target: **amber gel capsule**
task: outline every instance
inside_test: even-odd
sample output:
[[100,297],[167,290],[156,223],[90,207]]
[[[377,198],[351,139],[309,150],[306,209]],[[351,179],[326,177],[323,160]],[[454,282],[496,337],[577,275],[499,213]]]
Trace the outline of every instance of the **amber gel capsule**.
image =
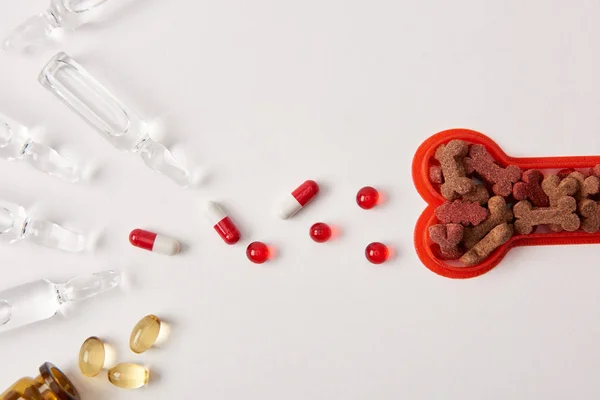
[[95,377],[101,372],[104,366],[106,358],[106,352],[104,344],[98,337],[90,337],[81,346],[79,357],[79,368],[84,375],[90,377]]
[[139,354],[144,352],[151,348],[157,342],[161,328],[161,321],[156,315],[148,315],[139,321],[135,326],[130,337],[130,347],[133,352]]
[[115,366],[108,371],[108,379],[115,386],[126,389],[136,389],[145,386],[149,380],[149,371],[145,368],[137,364],[129,363],[122,363]]

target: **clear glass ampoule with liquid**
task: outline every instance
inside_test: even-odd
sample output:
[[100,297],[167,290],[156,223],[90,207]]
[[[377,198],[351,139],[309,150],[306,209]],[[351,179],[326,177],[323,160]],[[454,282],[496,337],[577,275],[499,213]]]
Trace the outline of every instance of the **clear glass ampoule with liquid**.
[[74,163],[63,157],[54,149],[31,139],[28,128],[21,124],[1,114],[0,115],[0,157],[9,160],[21,160],[31,165],[42,172],[58,177],[69,182],[77,182],[80,178],[80,170]]
[[55,248],[70,252],[79,252],[84,250],[86,246],[86,236],[72,231],[50,221],[31,218],[23,206],[4,200],[0,199],[0,239],[13,243],[20,240],[26,240],[49,247]]
[[86,23],[89,16],[89,12],[105,2],[107,0],[51,0],[51,5],[47,10],[37,15],[30,18],[11,32],[2,45],[5,50],[22,50],[39,43],[51,37],[52,33],[59,28],[74,29]]
[[82,400],[76,388],[63,372],[50,362],[45,362],[39,369],[39,374],[36,378],[25,377],[20,379],[0,395],[0,400]]
[[64,304],[76,302],[98,295],[117,286],[120,282],[120,274],[114,271],[105,271],[95,274],[76,277],[64,283],[55,283],[44,279],[32,282],[0,292],[0,333],[50,318],[56,315]]
[[177,161],[166,147],[150,138],[147,123],[134,112],[123,104],[96,80],[76,61],[64,53],[59,53],[49,61],[40,74],[39,79],[40,83],[59,98],[93,127],[106,139],[118,149],[139,154],[148,167],[167,176],[184,188],[190,184],[191,176],[190,172]]

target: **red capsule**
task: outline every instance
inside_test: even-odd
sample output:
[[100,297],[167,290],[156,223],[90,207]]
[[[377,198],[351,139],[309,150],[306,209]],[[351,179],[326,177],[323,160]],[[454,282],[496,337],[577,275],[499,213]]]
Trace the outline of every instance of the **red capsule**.
[[319,222],[312,225],[309,232],[310,237],[317,243],[323,243],[327,241],[331,238],[332,234],[332,230],[329,225]]
[[137,247],[154,252],[167,255],[174,255],[178,253],[180,249],[180,245],[178,241],[169,237],[156,234],[156,233],[140,229],[134,229],[129,236],[129,240],[131,244]]
[[319,191],[319,186],[314,180],[307,180],[289,195],[285,197],[280,205],[279,215],[281,219],[286,219],[294,215],[313,199],[315,198]]
[[371,209],[377,205],[379,201],[379,194],[377,190],[372,187],[368,186],[360,189],[357,194],[356,199],[357,204],[362,208],[367,210]]
[[246,253],[248,259],[252,262],[257,264],[261,264],[267,261],[270,257],[270,251],[267,245],[261,242],[252,242],[247,248]]
[[240,232],[231,219],[226,214],[220,206],[216,202],[208,201],[206,209],[206,215],[208,219],[225,243],[232,245],[236,243],[240,240],[241,236]]
[[385,262],[389,257],[389,250],[387,246],[382,243],[378,242],[373,242],[368,245],[365,250],[365,255],[368,260],[369,261],[374,264],[381,264]]

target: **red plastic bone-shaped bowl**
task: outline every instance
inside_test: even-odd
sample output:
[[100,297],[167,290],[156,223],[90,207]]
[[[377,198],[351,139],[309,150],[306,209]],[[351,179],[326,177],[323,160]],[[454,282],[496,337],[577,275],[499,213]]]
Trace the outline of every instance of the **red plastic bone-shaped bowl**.
[[466,129],[450,129],[436,134],[427,139],[417,150],[413,159],[412,170],[413,181],[418,192],[428,205],[417,221],[414,233],[415,248],[418,256],[425,266],[434,272],[445,277],[457,279],[463,279],[475,277],[486,273],[499,264],[510,249],[517,246],[530,246],[576,244],[595,244],[600,243],[600,232],[591,234],[581,230],[573,232],[554,232],[534,233],[526,235],[515,234],[509,241],[494,251],[488,258],[478,265],[468,267],[459,265],[455,262],[437,258],[433,250],[432,243],[429,237],[429,227],[438,223],[434,210],[446,201],[429,179],[429,169],[433,164],[435,151],[441,145],[456,139],[462,140],[470,144],[483,144],[500,166],[517,165],[524,171],[530,169],[537,169],[543,172],[550,170],[554,171],[567,168],[580,169],[591,168],[600,163],[600,156],[548,157],[518,158],[508,156],[495,142],[485,135],[475,131]]

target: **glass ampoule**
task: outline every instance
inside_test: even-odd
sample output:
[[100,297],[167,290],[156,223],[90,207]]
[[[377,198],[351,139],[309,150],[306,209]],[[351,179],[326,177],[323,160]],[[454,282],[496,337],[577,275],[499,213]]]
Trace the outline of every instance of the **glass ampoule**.
[[61,52],[51,59],[41,72],[39,78],[40,83],[54,94],[85,120],[116,148],[138,154],[148,167],[167,176],[181,186],[185,187],[189,185],[191,180],[191,173],[177,161],[165,146],[151,139],[148,132],[148,124],[135,113],[124,105],[96,80],[78,63],[66,54]]
[[25,377],[20,379],[0,395],[0,400],[82,400],[76,388],[63,372],[50,362],[45,362],[39,369],[39,374],[36,378]]
[[38,44],[51,37],[54,31],[60,28],[69,29],[74,29],[88,22],[90,11],[105,2],[107,0],[51,0],[51,6],[45,11],[28,19],[21,25],[12,31],[4,41],[2,47],[6,50],[23,50],[31,46]]
[[117,286],[121,282],[120,274],[114,271],[105,271],[99,273],[75,277],[65,283],[55,283],[44,279],[32,282],[0,292],[0,333],[50,318],[56,315],[64,304],[77,302],[100,294]]
[[21,160],[31,165],[42,172],[49,174],[70,182],[77,182],[80,178],[80,170],[74,163],[63,157],[54,149],[48,146],[35,141],[31,138],[28,128],[21,124],[1,114],[0,115],[0,157],[9,160]]
[[67,229],[55,223],[49,221],[31,218],[23,206],[7,201],[0,199],[0,239],[13,243],[20,240],[26,240],[49,247],[55,248],[70,252],[79,252],[84,250],[86,246],[86,236]]

